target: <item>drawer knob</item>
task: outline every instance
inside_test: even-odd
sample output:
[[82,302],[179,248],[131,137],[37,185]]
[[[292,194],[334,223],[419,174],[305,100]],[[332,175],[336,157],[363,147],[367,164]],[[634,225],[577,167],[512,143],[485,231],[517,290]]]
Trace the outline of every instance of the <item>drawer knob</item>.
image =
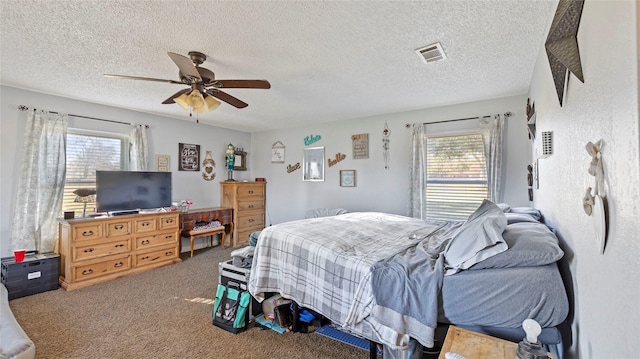
[[123,225],[119,224],[121,225],[116,225],[113,227],[117,230],[122,230],[124,227],[124,225]]
[[164,237],[166,238],[164,239],[170,239],[174,236],[170,235],[168,235]]
[[146,245],[150,243],[150,241],[148,240],[142,240],[141,243],[141,245]]
[[122,267],[124,264],[123,262],[119,262],[114,264],[114,268]]
[[87,269],[82,271],[82,275],[88,275],[93,273],[93,270],[91,269]]
[[254,205],[249,205],[248,208],[254,208]]
[[115,245],[116,248],[120,248],[126,246],[123,244],[119,244]]
[[171,251],[167,251],[166,253],[165,251],[165,256],[172,256],[173,254],[173,252]]
[[144,222],[140,225],[145,226],[149,226],[150,224],[150,222]]
[[90,253],[94,251],[96,249],[92,248],[86,248],[88,249],[84,249],[84,253]]
[[173,223],[173,219],[168,219],[167,218],[166,223]]
[[255,220],[253,219],[249,219],[249,222],[253,222]]
[[146,260],[150,258],[149,256],[145,256],[140,258],[142,259],[140,260]]
[[248,192],[249,194],[253,194],[255,192],[253,190],[249,190]]
[[85,236],[90,236],[94,235],[94,232],[91,230],[87,231],[84,231],[82,235]]

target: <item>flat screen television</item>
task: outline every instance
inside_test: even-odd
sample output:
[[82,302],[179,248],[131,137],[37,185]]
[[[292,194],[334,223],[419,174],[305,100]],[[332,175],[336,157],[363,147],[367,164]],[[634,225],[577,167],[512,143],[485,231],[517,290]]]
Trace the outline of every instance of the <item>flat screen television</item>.
[[118,171],[96,171],[96,203],[98,212],[121,212],[134,211],[142,209],[151,209],[171,206],[172,190],[172,181],[171,172]]

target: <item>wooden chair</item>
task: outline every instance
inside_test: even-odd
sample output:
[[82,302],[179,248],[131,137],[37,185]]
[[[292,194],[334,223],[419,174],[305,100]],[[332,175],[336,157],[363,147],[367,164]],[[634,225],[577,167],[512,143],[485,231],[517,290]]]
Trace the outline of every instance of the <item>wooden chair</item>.
[[224,244],[226,235],[225,230],[225,226],[220,226],[218,227],[209,228],[201,229],[193,229],[188,231],[184,231],[182,235],[190,237],[190,256],[193,257],[194,245],[194,239],[200,237],[209,237],[210,242],[210,246],[213,246],[213,236],[217,234],[221,234],[221,244],[224,249]]

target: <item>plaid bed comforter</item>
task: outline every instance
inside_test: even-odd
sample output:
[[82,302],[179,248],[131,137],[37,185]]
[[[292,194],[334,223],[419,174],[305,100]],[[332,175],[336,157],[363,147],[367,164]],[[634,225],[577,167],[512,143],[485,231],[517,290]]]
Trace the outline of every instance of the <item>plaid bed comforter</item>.
[[372,212],[357,212],[334,216],[292,221],[265,228],[261,233],[255,249],[251,275],[248,287],[251,294],[261,301],[265,292],[276,292],[295,301],[300,305],[315,311],[356,334],[394,348],[406,347],[409,337],[399,333],[370,316],[374,303],[371,282],[371,267],[376,262],[393,256],[414,246],[440,228],[442,224],[430,223],[417,219],[396,215]]

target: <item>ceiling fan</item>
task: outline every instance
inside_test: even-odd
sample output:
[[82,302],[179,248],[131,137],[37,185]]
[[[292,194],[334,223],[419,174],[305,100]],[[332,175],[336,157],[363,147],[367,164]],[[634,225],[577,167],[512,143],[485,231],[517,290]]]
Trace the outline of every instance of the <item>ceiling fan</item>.
[[103,74],[104,77],[163,82],[190,86],[177,92],[161,103],[166,104],[177,103],[185,109],[198,113],[208,112],[218,107],[221,103],[217,99],[227,103],[237,108],[244,108],[249,105],[241,100],[222,91],[222,89],[244,88],[249,89],[269,89],[272,85],[266,80],[217,80],[214,73],[208,69],[199,66],[207,59],[206,55],[200,52],[190,51],[188,57],[168,51],[169,56],[179,68],[179,81],[173,80],[110,74]]

